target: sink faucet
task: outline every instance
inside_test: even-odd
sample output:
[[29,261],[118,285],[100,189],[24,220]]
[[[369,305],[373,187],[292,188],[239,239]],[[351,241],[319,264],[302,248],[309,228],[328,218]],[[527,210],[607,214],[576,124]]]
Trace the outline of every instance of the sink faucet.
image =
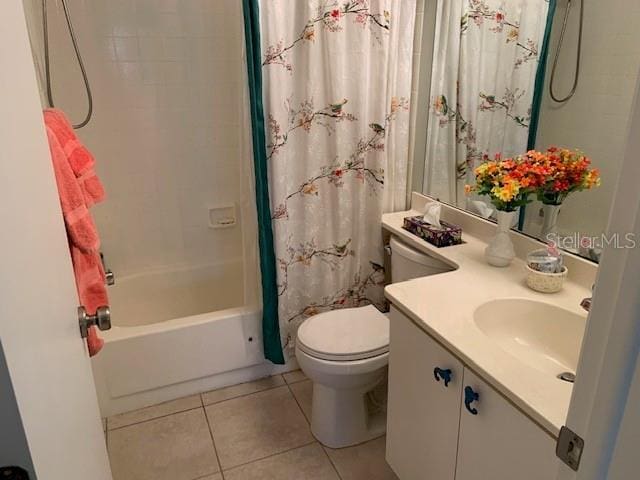
[[590,297],[586,298],[585,298],[580,302],[580,306],[589,313],[591,306],[592,302],[592,298]]
[[[588,312],[589,312],[592,304],[592,297],[588,297],[581,300],[580,305],[582,308]],[[592,292],[594,287],[595,286],[592,286]]]

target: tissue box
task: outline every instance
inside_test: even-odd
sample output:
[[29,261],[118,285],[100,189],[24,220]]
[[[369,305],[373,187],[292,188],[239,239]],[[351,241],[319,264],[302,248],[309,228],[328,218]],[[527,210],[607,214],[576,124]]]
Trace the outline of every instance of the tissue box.
[[405,217],[404,221],[403,228],[437,247],[443,247],[455,245],[462,243],[462,231],[461,227],[440,220],[441,228],[436,227],[424,221],[422,216],[414,216],[412,217]]

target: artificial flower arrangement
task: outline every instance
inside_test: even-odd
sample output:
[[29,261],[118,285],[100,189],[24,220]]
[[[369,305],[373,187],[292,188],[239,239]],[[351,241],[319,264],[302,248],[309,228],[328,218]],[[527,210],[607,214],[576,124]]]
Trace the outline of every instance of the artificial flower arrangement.
[[466,193],[475,192],[480,195],[487,195],[497,210],[511,212],[530,202],[529,196],[535,194],[542,203],[552,205],[560,205],[570,193],[590,189],[600,185],[600,177],[598,169],[590,168],[591,160],[578,150],[560,149],[552,146],[546,152],[530,151],[523,155],[503,160],[498,153],[493,161],[486,158],[484,162],[475,169],[476,186],[466,186]]
[[581,151],[551,147],[546,153],[534,152],[529,152],[529,162],[539,171],[544,173],[540,185],[536,190],[537,199],[545,205],[561,205],[570,193],[591,189],[600,185],[600,175],[598,169],[590,168],[591,162]]
[[512,212],[529,202],[528,198],[540,185],[540,176],[533,171],[530,164],[525,161],[525,157],[516,157],[503,160],[500,154],[496,154],[494,159],[490,160],[486,156],[484,162],[475,169],[476,186],[467,185],[465,189],[467,194],[475,192],[479,195],[487,195],[498,211]]
[[514,220],[516,210],[530,202],[529,197],[533,194],[550,209],[555,209],[553,213],[545,214],[544,236],[554,231],[559,206],[570,193],[590,189],[600,185],[599,170],[590,167],[590,160],[579,151],[551,147],[546,152],[530,151],[523,155],[503,160],[499,153],[492,161],[485,157],[485,161],[475,169],[476,185],[464,187],[468,195],[472,192],[488,196],[498,211],[497,218],[498,222],[496,235],[485,250],[485,256],[491,265],[502,267],[508,266],[516,255],[508,233]]

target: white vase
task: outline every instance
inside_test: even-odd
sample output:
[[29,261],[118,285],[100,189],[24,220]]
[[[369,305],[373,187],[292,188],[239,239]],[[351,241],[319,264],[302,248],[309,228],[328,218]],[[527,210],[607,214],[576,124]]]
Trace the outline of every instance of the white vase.
[[551,237],[557,236],[557,225],[559,212],[562,205],[556,205],[544,204],[543,207],[543,226],[542,226],[540,239],[545,242],[555,240]]
[[507,267],[515,257],[515,251],[510,236],[510,230],[517,212],[497,211],[497,229],[495,237],[489,243],[485,250],[485,258],[490,265],[498,267]]

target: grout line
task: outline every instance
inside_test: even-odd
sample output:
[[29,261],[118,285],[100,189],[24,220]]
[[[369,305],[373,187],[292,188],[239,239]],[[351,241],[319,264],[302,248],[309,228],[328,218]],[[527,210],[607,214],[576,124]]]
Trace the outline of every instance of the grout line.
[[290,385],[302,382],[309,379],[305,376],[304,378],[292,381],[288,381],[285,376],[288,373],[293,373],[291,372],[286,372],[285,374],[281,374],[282,377],[286,384]]
[[[212,403],[205,403],[204,398],[202,398],[203,406],[205,407],[215,405],[233,400],[244,397],[263,392],[276,389],[276,388],[280,388],[288,385],[284,382],[283,384],[275,386],[268,387],[264,389],[251,392],[242,394]],[[210,392],[205,392],[206,394]],[[229,387],[224,387],[227,388]]]
[[[334,470],[338,478],[338,479],[342,480],[342,477],[339,472],[335,464],[327,452],[326,447],[319,442],[317,442]],[[303,415],[310,428],[310,421],[301,406],[297,398],[291,389],[289,384],[286,385],[289,387],[290,392]],[[293,383],[299,383],[298,381]]]
[[[287,384],[289,391],[306,421],[310,428],[310,419],[308,419],[298,400],[290,386],[290,384]],[[295,382],[298,383],[300,382]]]
[[239,464],[223,470],[227,472],[235,469],[241,467],[255,463],[266,459],[284,454],[298,449],[306,447],[315,443],[317,443],[322,447],[315,438],[310,442],[304,444],[289,448],[282,451],[278,452],[258,458],[254,459],[250,461]]
[[[180,410],[167,414],[135,422],[125,425],[111,429],[107,428],[107,431],[114,431],[118,430],[132,426],[150,422],[156,420],[174,415],[191,411],[196,410],[203,407],[199,405],[198,407],[188,408],[189,409]],[[107,426],[108,428],[108,423]]]
[[337,467],[329,455],[327,449],[328,448],[321,444],[321,448],[336,473],[339,479],[342,480],[342,477],[339,472]]
[[[219,471],[207,474],[206,475],[197,477],[190,480],[202,480],[208,478],[209,478],[218,474],[222,475],[222,473],[219,469]],[[224,478],[223,476],[222,478]]]
[[[226,388],[234,387],[235,385],[205,392],[193,395],[199,395],[201,406],[177,410],[168,414],[156,416],[148,419],[137,421],[115,428],[109,429],[108,424],[108,417],[106,418],[107,422],[107,431],[113,431],[139,424],[144,423],[161,418],[164,418],[178,413],[182,413],[200,408],[222,403],[239,398],[245,397],[247,396],[282,387],[287,385],[283,377],[283,383],[279,385],[268,387],[264,389],[239,395],[216,402],[210,403],[205,403],[204,396],[207,393]],[[144,408],[150,408],[171,402],[171,401],[149,406]],[[253,382],[244,382],[248,384]],[[267,379],[271,377],[263,377]],[[187,398],[186,396],[181,398]],[[130,411],[125,413],[131,413]]]
[[220,474],[222,478],[222,480],[225,478],[224,474],[220,460],[213,433],[213,430],[207,414],[206,408],[203,407],[204,413],[211,439],[219,469]]

